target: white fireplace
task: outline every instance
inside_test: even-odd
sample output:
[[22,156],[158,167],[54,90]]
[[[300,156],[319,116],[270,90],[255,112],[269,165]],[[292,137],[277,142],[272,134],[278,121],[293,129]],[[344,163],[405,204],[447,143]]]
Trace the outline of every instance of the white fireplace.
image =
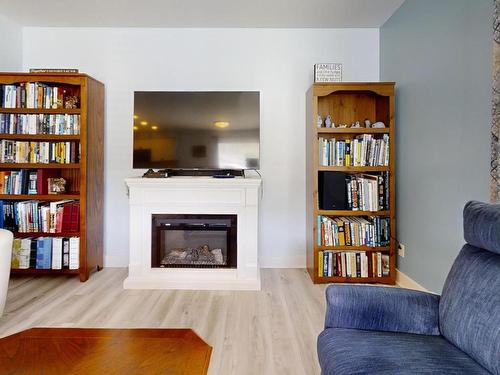
[[[216,290],[260,290],[260,272],[258,258],[258,240],[259,206],[261,191],[261,179],[256,173],[247,172],[245,177],[238,177],[227,179],[218,179],[210,177],[129,178],[125,180],[129,190],[130,217],[129,232],[130,241],[129,258],[129,274],[124,283],[124,289],[193,289]],[[221,257],[221,261],[217,260],[216,265],[209,265],[205,262],[200,261],[191,267],[185,264],[170,266],[158,258],[158,240],[155,236],[155,227],[177,224],[187,226],[186,233],[191,233],[192,226],[201,225],[211,233],[221,229],[218,225],[224,225],[228,222],[226,218],[233,218],[235,230],[229,232],[234,239],[227,242],[228,249],[199,249],[214,259]],[[235,252],[229,257],[229,243]],[[209,218],[206,225],[201,222],[201,218]],[[222,262],[222,253],[229,258]],[[185,251],[181,255],[186,259],[192,255],[186,256]],[[161,235],[175,232],[161,231]],[[213,218],[222,218],[220,222]]]

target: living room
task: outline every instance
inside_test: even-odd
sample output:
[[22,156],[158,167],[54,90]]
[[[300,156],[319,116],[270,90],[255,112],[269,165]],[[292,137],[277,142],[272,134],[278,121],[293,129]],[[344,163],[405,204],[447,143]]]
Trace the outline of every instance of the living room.
[[[0,362],[11,373],[53,373],[77,373],[90,364],[79,341],[85,334],[87,350],[98,333],[109,350],[106,371],[113,373],[308,374],[399,373],[500,373],[500,340],[498,288],[500,280],[484,271],[473,291],[483,290],[481,301],[458,298],[477,305],[474,314],[489,333],[473,325],[472,331],[486,336],[480,346],[466,329],[462,338],[450,338],[443,315],[436,319],[440,328],[408,328],[404,335],[431,337],[450,345],[456,352],[410,354],[439,344],[413,341],[403,345],[398,362],[390,353],[368,351],[368,337],[337,342],[321,332],[355,328],[355,309],[361,309],[375,325],[358,327],[363,331],[392,333],[380,338],[385,346],[409,320],[420,321],[419,308],[392,305],[387,311],[363,305],[393,298],[380,292],[417,290],[430,307],[445,301],[447,277],[464,243],[488,250],[492,275],[500,269],[498,229],[500,186],[497,166],[499,158],[497,1],[485,0],[353,0],[280,2],[123,0],[70,3],[25,1],[5,2],[0,10],[0,78],[3,118],[28,116],[74,116],[81,125],[80,132],[62,133],[2,131],[1,139],[12,143],[35,142],[78,144],[80,162],[15,165],[12,159],[0,163],[2,177],[25,169],[28,177],[61,182],[65,192],[37,192],[41,197],[1,192],[2,209],[35,200],[49,204],[65,200],[78,205],[79,237],[28,229],[1,224],[29,247],[35,237],[57,238],[62,248],[67,237],[80,239],[75,266],[61,269],[12,266],[12,245],[8,245],[8,269],[0,269],[0,297],[7,299],[0,319]],[[256,118],[252,153],[238,169],[244,176],[225,176],[230,164],[139,162],[140,150],[163,133],[162,124],[153,122],[153,111],[169,108],[162,116],[173,116],[184,108],[175,96],[189,97],[184,116],[202,113],[195,96],[203,94],[205,104],[225,93],[222,113],[215,104],[207,121],[214,134],[228,133],[239,125],[221,115],[235,98],[249,97],[257,104],[243,108]],[[383,179],[389,187],[379,193],[385,209],[364,209],[355,214],[343,192],[341,213],[320,206],[327,203],[328,178]],[[224,265],[186,264],[171,256],[187,259],[195,253],[183,251],[154,254],[154,248],[161,249],[162,239],[187,225],[204,227],[211,235],[223,226],[233,255],[222,246],[196,249],[196,255]],[[337,164],[317,159],[322,144],[353,145],[363,134],[380,143],[387,140],[387,161],[379,164]],[[379,217],[387,218],[391,231],[386,243],[379,247],[365,243],[349,247],[315,240],[331,225],[380,225]],[[61,333],[81,350],[58,362],[58,351],[46,354],[34,368],[21,352],[11,361],[1,341],[38,338],[39,343]],[[61,103],[56,93],[45,111],[29,105],[5,105],[5,86],[29,93],[31,82],[51,90],[64,87]],[[471,217],[479,210],[481,220],[494,216],[490,224],[482,223],[485,240],[474,240],[474,234],[464,235],[463,208]],[[206,160],[212,149],[199,133],[186,148],[194,160]],[[134,350],[127,347],[127,333],[158,347],[156,353],[147,353],[137,339]],[[145,357],[113,367],[110,363],[136,351]],[[347,327],[340,326],[342,298],[348,298]],[[249,141],[240,137],[230,155],[242,153]],[[335,295],[345,290],[360,293],[369,287],[373,295]],[[406,368],[392,367],[406,356],[413,365]],[[401,304],[417,297],[410,291],[398,297]],[[442,360],[444,354],[460,357],[452,366]],[[394,310],[409,314],[394,324]],[[87,373],[102,373],[103,367],[86,367]],[[452,318],[468,322],[467,310]],[[470,201],[491,202],[483,206],[465,205]],[[381,368],[362,369],[370,360]],[[209,168],[214,175],[199,176],[199,171]],[[147,95],[141,108],[141,93]],[[353,255],[353,264],[344,257]]]

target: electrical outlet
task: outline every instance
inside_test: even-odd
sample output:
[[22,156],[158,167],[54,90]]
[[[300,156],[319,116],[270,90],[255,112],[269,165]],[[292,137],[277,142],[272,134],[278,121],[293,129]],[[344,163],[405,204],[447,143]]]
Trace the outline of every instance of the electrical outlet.
[[398,245],[398,255],[403,258],[405,257],[405,245],[400,243]]

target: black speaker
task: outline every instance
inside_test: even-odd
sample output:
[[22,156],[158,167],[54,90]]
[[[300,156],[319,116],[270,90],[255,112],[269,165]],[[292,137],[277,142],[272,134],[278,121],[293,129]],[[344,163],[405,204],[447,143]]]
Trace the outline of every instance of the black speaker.
[[342,172],[320,171],[318,177],[318,189],[319,209],[326,210],[347,210],[346,181],[347,174]]

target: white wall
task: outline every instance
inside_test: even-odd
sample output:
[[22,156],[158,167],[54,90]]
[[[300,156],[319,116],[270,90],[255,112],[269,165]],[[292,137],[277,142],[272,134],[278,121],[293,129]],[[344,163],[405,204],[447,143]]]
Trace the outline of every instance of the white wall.
[[260,247],[261,265],[269,267],[305,267],[305,93],[312,82],[313,64],[319,62],[340,62],[344,64],[344,80],[349,81],[376,81],[379,77],[379,29],[296,30],[276,29],[127,29],[83,28],[24,28],[23,57],[24,70],[33,67],[54,67],[77,68],[102,81],[106,86],[105,215],[105,266],[125,266],[128,260],[128,208],[124,178],[142,173],[132,168],[132,123],[134,90],[261,90],[261,171],[264,181]]
[[0,14],[0,71],[19,71],[22,67],[22,28],[18,25]]

